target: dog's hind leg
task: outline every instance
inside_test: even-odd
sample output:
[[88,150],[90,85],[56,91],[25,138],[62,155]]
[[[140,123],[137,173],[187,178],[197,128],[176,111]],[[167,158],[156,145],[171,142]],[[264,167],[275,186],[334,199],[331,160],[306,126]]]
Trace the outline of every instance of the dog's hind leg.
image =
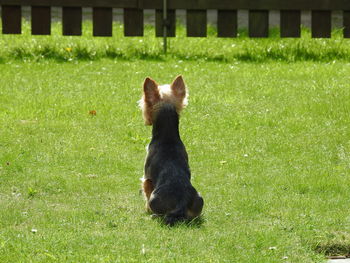
[[188,219],[192,219],[197,217],[201,214],[204,203],[203,199],[199,193],[196,193],[192,200],[189,207],[188,208],[187,213],[187,217]]
[[152,212],[149,205],[149,202],[152,191],[153,193],[154,187],[152,181],[149,179],[145,179],[143,182],[143,191],[146,198],[146,209],[148,212]]
[[151,195],[149,202],[149,206],[153,213],[156,215],[164,216],[165,224],[169,225],[173,225],[178,221],[185,219],[186,206],[185,202],[180,202],[171,196],[162,194],[159,194],[159,189],[156,189]]

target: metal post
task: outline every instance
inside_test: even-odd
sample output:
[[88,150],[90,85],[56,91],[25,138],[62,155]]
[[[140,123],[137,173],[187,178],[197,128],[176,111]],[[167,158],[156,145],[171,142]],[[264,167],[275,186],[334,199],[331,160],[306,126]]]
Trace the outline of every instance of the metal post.
[[163,48],[165,55],[167,52],[167,29],[168,25],[167,20],[167,0],[163,0]]

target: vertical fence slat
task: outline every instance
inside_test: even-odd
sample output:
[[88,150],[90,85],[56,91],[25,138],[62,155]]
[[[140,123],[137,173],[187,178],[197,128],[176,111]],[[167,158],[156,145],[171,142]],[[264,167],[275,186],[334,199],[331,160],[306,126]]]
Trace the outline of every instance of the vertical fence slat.
[[127,36],[143,36],[144,30],[144,14],[142,9],[133,9],[125,8],[124,11],[124,35]]
[[312,13],[312,17],[311,21],[312,25],[312,38],[330,38],[331,36],[331,11],[317,10],[313,10]]
[[62,10],[62,15],[63,35],[81,35],[82,33],[82,8],[80,7],[63,7]]
[[218,10],[218,18],[217,23],[218,37],[236,37],[237,35],[237,10]]
[[293,37],[297,38],[300,37],[301,33],[301,28],[300,30],[301,22],[301,14],[300,10],[281,10],[280,13],[280,33],[281,37]]
[[344,33],[344,38],[350,38],[350,11],[343,11],[343,22],[344,30],[343,35]]
[[249,37],[268,37],[268,33],[269,27],[268,22],[269,24],[269,12],[266,10],[249,10]]
[[205,10],[187,10],[186,16],[187,32],[187,36],[190,37],[206,37],[207,33],[207,11]]
[[[170,37],[175,37],[176,33],[176,15],[175,10],[167,10],[167,36]],[[156,10],[156,22],[155,20],[156,26],[156,36],[158,37],[162,37],[163,35],[163,10],[158,10],[160,9]]]
[[50,35],[51,33],[51,7],[47,6],[32,6],[31,9],[31,29],[32,35]]
[[21,6],[8,6],[4,5],[6,6],[2,6],[1,12],[2,22],[2,33],[5,34],[21,34]]
[[112,36],[112,17],[113,19],[112,12],[112,8],[108,7],[93,7],[93,36]]

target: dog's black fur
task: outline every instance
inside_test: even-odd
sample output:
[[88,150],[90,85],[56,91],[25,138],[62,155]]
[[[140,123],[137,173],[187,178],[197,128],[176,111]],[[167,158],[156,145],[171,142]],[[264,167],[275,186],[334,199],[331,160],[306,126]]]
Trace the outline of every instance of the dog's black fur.
[[145,174],[149,176],[154,188],[149,200],[149,206],[153,213],[160,215],[165,215],[165,223],[172,225],[177,221],[194,218],[200,214],[203,206],[203,199],[197,192],[190,182],[191,176],[190,169],[188,163],[188,156],[185,147],[180,138],[179,131],[179,117],[177,112],[175,106],[169,103],[163,103],[157,112],[153,122],[152,139],[149,145],[148,154],[145,165]]

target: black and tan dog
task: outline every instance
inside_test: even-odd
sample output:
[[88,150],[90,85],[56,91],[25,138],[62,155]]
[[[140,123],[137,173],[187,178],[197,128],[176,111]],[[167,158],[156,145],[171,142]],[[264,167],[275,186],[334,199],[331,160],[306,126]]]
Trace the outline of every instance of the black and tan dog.
[[181,76],[178,76],[171,85],[166,85],[158,86],[156,82],[149,78],[145,78],[143,89],[143,96],[140,101],[140,105],[146,125],[153,125],[152,130],[152,139],[149,145],[144,168],[143,189],[146,200],[146,206],[149,212],[159,215],[164,216],[165,223],[171,225],[179,221],[190,220],[200,215],[204,203],[202,198],[190,182],[191,176],[188,161],[188,156],[185,147],[180,138],[179,129],[179,113],[187,105],[187,94],[185,85]]

